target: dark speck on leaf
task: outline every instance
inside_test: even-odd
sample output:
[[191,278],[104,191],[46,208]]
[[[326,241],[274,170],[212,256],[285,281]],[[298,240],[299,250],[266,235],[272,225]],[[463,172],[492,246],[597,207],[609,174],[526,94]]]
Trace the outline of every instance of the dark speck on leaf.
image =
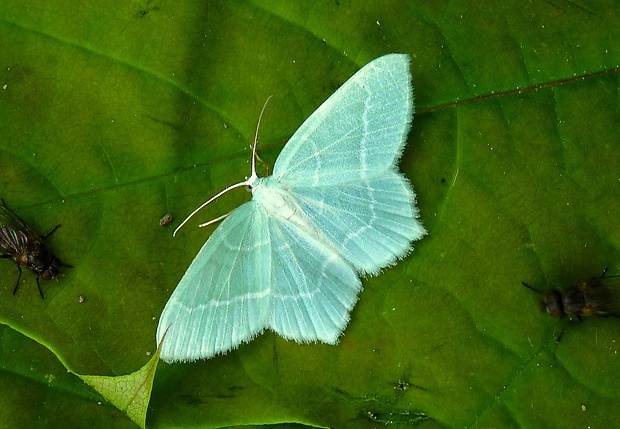
[[160,220],[159,224],[162,226],[164,226],[171,222],[173,218],[172,217],[170,214],[165,214]]

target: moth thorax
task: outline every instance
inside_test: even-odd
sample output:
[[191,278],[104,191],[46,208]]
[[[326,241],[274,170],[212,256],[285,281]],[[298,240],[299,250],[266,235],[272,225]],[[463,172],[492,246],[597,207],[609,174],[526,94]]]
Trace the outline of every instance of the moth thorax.
[[260,186],[264,179],[265,178],[258,176],[255,172],[251,177],[247,178],[246,179],[246,187],[245,185],[246,190],[254,194],[255,189]]
[[289,219],[293,217],[298,210],[296,205],[286,197],[287,194],[283,192],[278,186],[275,186],[268,180],[263,179],[259,184],[260,185],[253,188],[253,199],[262,206],[263,206],[266,211],[275,217],[281,217]]

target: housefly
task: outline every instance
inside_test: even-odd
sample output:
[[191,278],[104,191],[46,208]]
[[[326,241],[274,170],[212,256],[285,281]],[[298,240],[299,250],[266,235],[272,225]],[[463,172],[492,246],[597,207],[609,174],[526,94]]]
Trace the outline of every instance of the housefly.
[[16,294],[22,274],[22,266],[25,266],[37,274],[37,285],[42,299],[43,295],[39,282],[39,277],[46,281],[58,276],[60,266],[71,266],[62,263],[45,245],[44,240],[52,234],[61,225],[58,225],[47,234],[42,237],[37,234],[20,218],[6,206],[3,199],[0,205],[0,258],[11,258],[16,262],[19,272],[18,279],[13,294]]
[[[593,316],[599,316],[604,317],[611,316],[620,317],[620,289],[620,276],[606,276],[606,269],[601,276],[592,278],[578,283],[569,288],[562,291],[558,290],[553,290],[549,291],[544,294],[543,306],[549,315],[555,317],[559,317],[565,314],[577,316],[580,321],[582,317]],[[522,284],[530,289],[540,293],[540,291],[522,282]]]

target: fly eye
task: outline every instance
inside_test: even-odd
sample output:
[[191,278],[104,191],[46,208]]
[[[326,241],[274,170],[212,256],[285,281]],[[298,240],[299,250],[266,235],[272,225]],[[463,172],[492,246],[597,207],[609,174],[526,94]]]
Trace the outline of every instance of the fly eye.
[[47,281],[51,280],[54,276],[53,272],[50,270],[46,270],[41,274],[41,278],[46,281]]
[[549,315],[553,317],[558,317],[562,315],[564,311],[563,310],[562,298],[559,292],[555,291],[551,291],[547,293],[545,299],[545,303],[546,309]]

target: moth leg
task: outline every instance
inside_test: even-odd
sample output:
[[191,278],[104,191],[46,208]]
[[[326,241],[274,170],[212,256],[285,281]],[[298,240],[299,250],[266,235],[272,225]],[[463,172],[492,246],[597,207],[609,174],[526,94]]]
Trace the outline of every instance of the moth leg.
[[258,154],[256,154],[256,158],[263,166],[266,170],[267,171],[267,175],[265,176],[269,176],[269,173],[270,169],[268,164],[263,160],[262,160]]

